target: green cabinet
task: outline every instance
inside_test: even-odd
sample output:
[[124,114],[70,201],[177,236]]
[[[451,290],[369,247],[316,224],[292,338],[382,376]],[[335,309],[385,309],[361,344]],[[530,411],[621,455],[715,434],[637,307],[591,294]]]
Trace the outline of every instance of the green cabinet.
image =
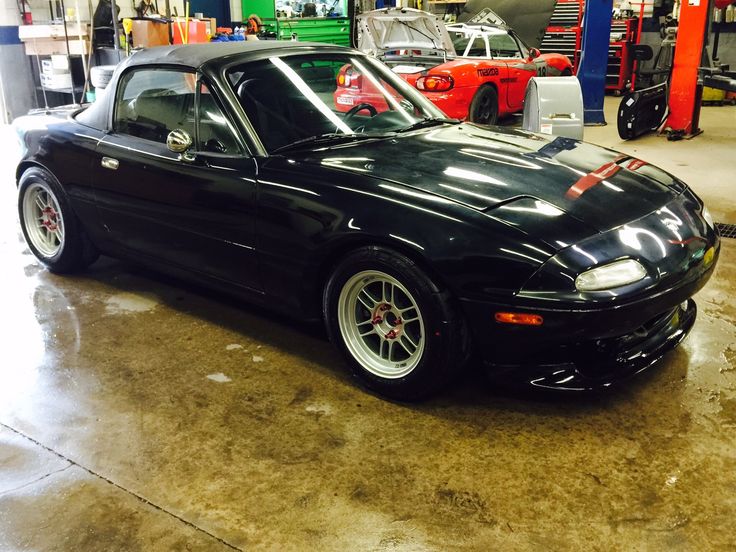
[[[245,20],[252,14],[258,15],[268,31],[274,32],[279,40],[290,40],[295,36],[297,40],[302,41],[330,43],[349,47],[351,43],[351,31],[350,18],[345,16],[335,17],[276,17],[278,0],[242,0],[243,19]],[[347,13],[348,4],[347,0],[339,0],[338,13]],[[279,10],[279,15],[283,14]]]
[[350,46],[350,20],[347,18],[332,18],[281,18],[277,20],[277,35],[280,40],[291,40],[295,34],[298,41],[322,42],[336,44],[344,46]]

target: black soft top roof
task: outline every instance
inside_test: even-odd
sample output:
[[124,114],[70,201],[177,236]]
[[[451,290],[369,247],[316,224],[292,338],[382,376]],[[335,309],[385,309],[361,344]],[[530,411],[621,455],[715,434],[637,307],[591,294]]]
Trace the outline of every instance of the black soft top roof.
[[218,42],[195,44],[154,47],[140,51],[126,60],[126,67],[155,63],[176,65],[180,65],[196,69],[210,62],[216,62],[223,58],[228,60],[240,58],[244,61],[248,61],[248,56],[259,57],[271,50],[276,55],[295,53],[300,50],[306,52],[329,48],[340,49],[336,45],[306,42],[267,40],[254,41]]
[[351,49],[331,44],[291,41],[260,40],[258,41],[243,41],[220,43],[209,43],[155,47],[139,51],[118,65],[106,89],[98,100],[76,115],[75,119],[83,125],[102,130],[107,130],[113,108],[114,96],[118,81],[122,73],[133,67],[152,65],[175,65],[194,70],[204,69],[218,71],[221,67],[236,63],[252,61],[266,57],[318,52],[341,52],[359,55],[364,55]]

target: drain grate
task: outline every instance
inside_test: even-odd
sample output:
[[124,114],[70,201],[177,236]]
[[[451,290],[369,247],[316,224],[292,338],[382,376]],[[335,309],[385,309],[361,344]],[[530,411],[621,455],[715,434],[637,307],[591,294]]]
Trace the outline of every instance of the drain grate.
[[736,224],[716,223],[715,225],[719,232],[722,238],[736,238]]

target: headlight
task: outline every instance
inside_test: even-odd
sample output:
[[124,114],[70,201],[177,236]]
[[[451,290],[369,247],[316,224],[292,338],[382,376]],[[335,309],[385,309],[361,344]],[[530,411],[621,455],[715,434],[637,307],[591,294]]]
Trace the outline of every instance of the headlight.
[[593,291],[610,289],[630,284],[638,281],[644,278],[647,274],[646,270],[638,261],[631,259],[625,259],[602,266],[591,269],[578,275],[575,281],[575,284],[578,291]]
[[714,221],[710,212],[706,206],[704,206],[702,211],[702,215],[707,224],[711,229],[715,229],[715,225]]

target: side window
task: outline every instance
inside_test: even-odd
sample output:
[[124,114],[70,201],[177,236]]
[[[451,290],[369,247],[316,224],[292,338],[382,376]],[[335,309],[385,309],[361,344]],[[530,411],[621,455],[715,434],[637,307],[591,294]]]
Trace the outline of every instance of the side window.
[[517,43],[517,45],[521,53],[521,57],[525,59],[529,57],[529,50],[528,48],[520,37],[514,33],[512,36]]
[[119,87],[114,116],[114,128],[115,132],[165,144],[168,134],[175,129],[182,129],[194,136],[195,125],[194,112],[196,77],[195,73],[166,69],[138,69],[125,75]]
[[227,154],[241,154],[242,150],[237,141],[235,131],[230,122],[221,109],[205,83],[200,83],[199,94],[199,112],[197,132],[198,145],[196,149],[200,151]]
[[491,53],[494,57],[511,58],[520,58],[522,57],[516,40],[506,33],[501,34],[492,34],[487,38],[489,38]]

